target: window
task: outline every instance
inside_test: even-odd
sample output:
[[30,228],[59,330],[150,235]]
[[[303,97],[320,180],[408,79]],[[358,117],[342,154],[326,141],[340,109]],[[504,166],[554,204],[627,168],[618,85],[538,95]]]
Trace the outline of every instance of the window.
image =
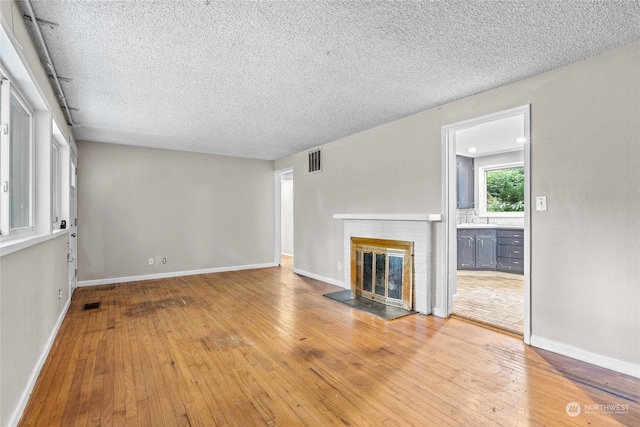
[[69,186],[71,185],[70,176],[70,163],[69,159],[70,147],[57,121],[53,118],[52,123],[51,165],[51,221],[54,230],[60,230],[62,225],[62,221],[68,221],[69,215]]
[[52,111],[45,93],[35,81],[29,65],[23,62],[19,47],[0,25],[0,42],[2,46],[0,66],[0,257],[13,253],[64,233],[64,231],[56,232],[62,221],[69,218],[69,161],[72,139],[66,126],[56,126],[57,121],[62,119]]
[[33,166],[33,112],[22,98],[6,79],[2,81],[0,96],[1,102],[0,110],[2,127],[0,154],[0,203],[2,207],[2,217],[1,228],[3,237],[9,234],[33,230],[33,200],[34,194],[33,183],[34,179]]
[[524,168],[522,163],[514,164],[490,166],[480,168],[479,179],[480,216],[513,217],[524,216],[525,199],[524,198]]
[[62,194],[61,187],[61,178],[60,174],[61,168],[61,159],[60,148],[55,141],[52,143],[51,164],[52,201],[52,223],[56,229],[59,224],[61,217]]
[[76,183],[77,171],[75,163],[72,162],[71,165],[70,180],[70,184],[72,188],[76,188]]

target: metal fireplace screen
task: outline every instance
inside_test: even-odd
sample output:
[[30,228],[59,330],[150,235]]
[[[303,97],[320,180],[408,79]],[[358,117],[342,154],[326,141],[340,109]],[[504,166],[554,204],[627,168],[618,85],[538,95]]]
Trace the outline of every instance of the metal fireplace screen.
[[363,297],[392,306],[399,307],[409,310],[413,310],[413,242],[351,237],[351,289]]

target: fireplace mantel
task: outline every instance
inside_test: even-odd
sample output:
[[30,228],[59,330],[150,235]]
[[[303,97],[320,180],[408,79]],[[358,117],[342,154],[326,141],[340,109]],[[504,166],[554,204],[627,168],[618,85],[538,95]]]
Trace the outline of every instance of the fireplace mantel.
[[441,221],[443,215],[439,214],[334,214],[333,219],[356,220],[374,220],[397,221],[427,221],[434,222]]
[[344,285],[348,290],[351,286],[350,258],[351,246],[351,237],[409,241],[414,243],[414,310],[424,314],[431,314],[432,306],[432,291],[434,279],[434,255],[432,245],[432,223],[442,221],[442,214],[334,214],[333,219],[344,221]]

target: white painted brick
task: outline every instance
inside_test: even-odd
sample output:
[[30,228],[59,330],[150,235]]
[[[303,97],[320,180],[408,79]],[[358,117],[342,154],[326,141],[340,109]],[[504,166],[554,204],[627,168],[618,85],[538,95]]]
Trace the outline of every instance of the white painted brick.
[[350,288],[350,263],[351,237],[357,237],[409,241],[414,242],[414,310],[424,314],[431,314],[432,298],[432,285],[429,281],[429,270],[433,264],[432,251],[429,245],[431,238],[431,221],[406,221],[354,219],[344,219],[344,279],[345,287]]

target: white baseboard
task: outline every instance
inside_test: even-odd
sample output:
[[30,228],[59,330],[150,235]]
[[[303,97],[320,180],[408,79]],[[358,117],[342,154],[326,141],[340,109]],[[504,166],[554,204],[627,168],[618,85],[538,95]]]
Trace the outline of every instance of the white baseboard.
[[531,337],[531,346],[546,350],[598,366],[628,375],[638,378],[640,378],[640,364],[636,364],[615,359],[605,356],[593,353],[583,349],[541,337],[533,335]]
[[294,273],[320,281],[327,283],[347,289],[345,286],[343,281],[341,281],[329,278],[312,273],[302,270],[294,268]]
[[160,273],[154,274],[131,276],[112,278],[78,281],[77,287],[84,287],[110,284],[131,282],[167,278],[203,274],[245,270],[274,267],[278,265],[274,263],[265,263],[263,264],[257,264],[237,266],[212,268],[206,269],[182,271]]
[[40,373],[43,366],[47,358],[64,319],[70,306],[71,297],[69,297],[53,329],[50,334],[42,353],[36,364],[28,381],[26,387],[21,396],[17,406],[14,411],[7,425],[12,427],[17,426],[22,416]]

